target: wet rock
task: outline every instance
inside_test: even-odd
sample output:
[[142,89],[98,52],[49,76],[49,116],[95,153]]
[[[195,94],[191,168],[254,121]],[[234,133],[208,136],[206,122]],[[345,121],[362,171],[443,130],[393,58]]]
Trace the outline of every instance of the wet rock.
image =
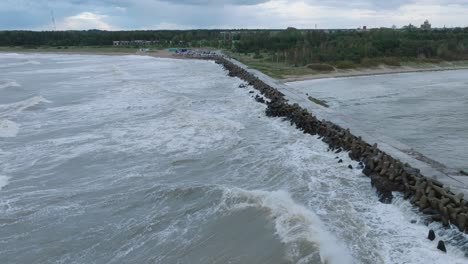
[[358,163],[357,169],[364,169],[364,165],[362,161]]
[[437,215],[438,213],[438,211],[431,208],[427,208],[425,210],[424,208],[421,212],[424,214],[431,215]]
[[[220,56],[215,58],[215,62],[223,66],[231,77],[238,77],[246,83],[239,84],[239,88],[248,88],[248,84],[263,96],[255,95],[255,91],[248,91],[255,100],[267,104],[266,115],[270,117],[280,117],[284,121],[289,121],[291,125],[307,134],[316,135],[330,146],[328,151],[340,152],[344,150],[349,152],[348,154],[351,159],[359,162],[357,168],[363,169],[363,173],[371,178],[371,183],[376,189],[381,202],[390,203],[393,197],[391,192],[396,191],[403,192],[405,200],[411,198],[411,203],[418,207],[423,213],[431,215],[426,222],[435,221],[442,222],[446,227],[450,223],[457,225],[461,231],[468,233],[468,204],[462,194],[455,194],[436,180],[430,180],[423,176],[418,169],[412,168],[409,164],[400,162],[379,149],[377,144],[370,145],[360,138],[353,135],[349,129],[344,129],[334,123],[324,120],[319,120],[305,109],[296,104],[291,105],[281,92],[267,84],[251,73],[226,58]],[[344,163],[341,159],[337,163]]]
[[375,187],[376,190],[379,197],[379,201],[386,204],[390,204],[392,202],[393,196],[392,192],[395,191],[403,191],[405,187],[400,184],[393,182],[386,178],[376,173],[372,173],[370,177],[371,177],[371,185]]
[[352,165],[348,165],[349,170],[350,169],[353,169]]
[[456,217],[456,221],[457,225],[459,228],[462,233],[466,228],[467,224],[467,215],[465,214],[458,214]]
[[410,221],[410,223],[415,224],[417,223],[417,220],[414,220],[414,219]]
[[444,241],[441,240],[438,242],[437,249],[441,250],[441,251],[446,253],[447,252]]
[[431,229],[428,234],[428,237],[427,238],[432,241],[434,241],[436,237],[435,232]]
[[265,101],[263,97],[257,95],[255,98],[256,101],[260,103],[265,103]]
[[408,164],[405,164],[405,167],[403,168],[404,170],[407,174],[416,175],[420,173],[420,170],[415,168],[410,167]]
[[369,177],[370,177],[371,173],[372,175],[372,170],[370,168],[366,167],[367,168],[364,168],[362,172],[363,172],[363,174]]

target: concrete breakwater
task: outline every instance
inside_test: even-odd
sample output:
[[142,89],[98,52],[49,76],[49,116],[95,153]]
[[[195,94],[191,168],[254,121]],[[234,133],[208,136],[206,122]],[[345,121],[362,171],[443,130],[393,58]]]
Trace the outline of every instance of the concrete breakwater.
[[217,57],[214,62],[222,65],[229,72],[229,76],[240,78],[256,89],[264,96],[271,100],[267,104],[266,116],[283,117],[305,133],[318,136],[329,145],[329,150],[338,153],[342,151],[347,151],[350,158],[358,162],[365,175],[369,177],[379,196],[379,200],[384,203],[390,203],[393,197],[392,192],[402,192],[405,199],[409,199],[412,204],[418,207],[420,211],[428,216],[429,221],[441,222],[445,226],[454,225],[462,232],[468,233],[468,203],[464,198],[463,193],[455,193],[438,181],[422,175],[420,171],[382,151],[377,144],[370,144],[352,134],[349,129],[345,129],[331,122],[318,119],[312,114],[297,104],[290,104],[283,94],[241,67],[222,57]]

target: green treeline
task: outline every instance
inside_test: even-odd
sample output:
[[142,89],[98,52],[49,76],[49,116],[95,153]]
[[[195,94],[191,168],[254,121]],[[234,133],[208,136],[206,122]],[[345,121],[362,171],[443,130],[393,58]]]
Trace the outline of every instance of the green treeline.
[[292,64],[305,65],[311,63],[336,63],[343,68],[351,67],[357,63],[367,66],[375,66],[371,64],[383,63],[391,65],[398,65],[401,59],[420,59],[429,61],[444,60],[468,60],[468,28],[462,29],[422,30],[415,29],[409,30],[382,29],[365,31],[339,31],[335,32],[317,31],[302,31],[292,28],[288,29],[274,34],[270,32],[246,33],[242,34],[239,41],[235,46],[236,51],[242,53],[255,53],[261,57],[264,52],[271,61],[280,61]]
[[36,31],[0,31],[0,46],[21,46],[25,47],[44,46],[58,47],[59,46],[108,46],[112,45],[113,41],[120,41],[143,40],[160,41],[162,46],[168,46],[172,44],[177,45],[181,44],[186,45],[201,46],[218,46],[220,30],[192,30],[186,31],[170,30],[148,31],[111,31],[89,30],[87,31],[44,31],[40,32]]
[[147,31],[101,31],[97,30],[81,31],[48,31],[44,32],[22,31],[0,31],[0,46],[20,46],[27,47],[50,46],[110,46],[115,40],[146,40],[157,41],[160,46],[208,47],[219,48],[245,54],[254,54],[254,58],[274,62],[298,65],[307,65],[317,63],[329,63],[342,68],[352,67],[357,64],[368,66],[381,63],[392,65],[398,65],[400,60],[411,60],[415,59],[428,61],[447,60],[468,60],[468,28],[424,30],[416,29],[374,29],[365,31],[351,30],[299,30],[291,27],[285,30],[187,30],[183,31],[173,30]]

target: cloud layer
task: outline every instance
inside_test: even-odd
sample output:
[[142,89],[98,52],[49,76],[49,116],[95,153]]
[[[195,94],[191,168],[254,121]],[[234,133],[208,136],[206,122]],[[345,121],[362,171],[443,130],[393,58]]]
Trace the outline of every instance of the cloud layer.
[[411,23],[418,25],[428,18],[437,27],[464,27],[468,26],[468,0],[385,0],[359,0],[355,1],[335,0],[322,1],[318,0],[1,0],[0,5],[0,30],[24,29],[41,30],[50,30],[56,28],[61,30],[78,29],[101,29],[105,30],[134,29],[174,29],[215,28],[284,28],[291,26],[302,28],[340,28],[354,28],[365,25],[369,27],[390,27],[394,25],[401,26]]

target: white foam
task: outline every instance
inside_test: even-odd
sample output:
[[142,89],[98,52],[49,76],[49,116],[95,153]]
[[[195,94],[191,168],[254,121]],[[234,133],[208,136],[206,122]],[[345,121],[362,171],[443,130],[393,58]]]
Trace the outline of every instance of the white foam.
[[41,96],[35,96],[28,99],[13,103],[9,104],[0,105],[0,117],[14,117],[16,114],[21,112],[28,108],[32,107],[41,103],[50,103],[52,102],[48,100]]
[[0,105],[0,137],[16,137],[18,133],[19,129],[19,125],[15,122],[10,120],[11,118],[15,118],[18,114],[27,109],[41,103],[50,103],[50,101],[41,96],[35,96],[28,99],[21,101],[9,104]]
[[16,53],[2,53],[1,52],[0,57],[6,57],[15,56],[19,56],[22,54]]
[[18,124],[12,121],[5,119],[0,119],[0,137],[16,137],[17,133],[18,135],[19,126]]
[[[329,232],[326,229],[317,215],[305,207],[294,202],[290,195],[284,191],[275,191],[271,192],[256,190],[250,191],[236,188],[234,189],[226,189],[223,200],[224,202],[223,206],[232,209],[241,209],[251,207],[258,207],[267,209],[275,224],[276,231],[282,242],[291,245],[302,242],[308,242],[316,245],[319,249],[322,263],[339,264],[353,263],[351,255],[346,247],[340,244],[336,238]],[[299,253],[297,248],[292,248],[290,253],[294,259],[298,257],[302,258],[297,262],[308,262],[308,256],[303,256]]]
[[[158,152],[176,155],[182,155],[199,153],[207,149],[217,149],[228,148],[237,144],[241,139],[237,132],[245,128],[241,123],[222,116],[218,117],[210,115],[203,111],[194,111],[178,109],[166,117],[147,121],[143,124],[135,124],[127,128],[127,133],[133,135],[131,141],[137,140],[141,142],[142,139],[149,143],[143,146],[139,145],[138,148],[150,148],[152,152],[154,144],[159,146]],[[118,139],[128,141],[128,135],[121,135],[124,137]],[[133,147],[134,143],[128,145]]]
[[0,175],[0,190],[8,184],[9,177]]
[[24,61],[8,63],[1,65],[0,64],[0,68],[7,68],[16,66],[31,65],[38,65],[42,64],[38,61],[32,60],[26,60]]
[[0,83],[0,90],[3,89],[10,87],[20,87],[22,86],[15,81],[13,80],[6,80],[1,82]]

